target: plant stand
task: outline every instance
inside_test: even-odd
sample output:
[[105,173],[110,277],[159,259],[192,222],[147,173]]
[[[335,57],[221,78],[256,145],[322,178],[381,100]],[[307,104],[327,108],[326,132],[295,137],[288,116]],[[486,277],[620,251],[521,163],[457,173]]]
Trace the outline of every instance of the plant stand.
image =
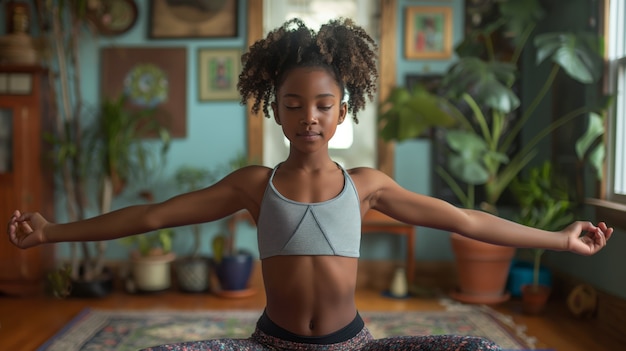
[[509,247],[494,245],[468,238],[453,232],[450,237],[452,247],[456,260],[456,267],[459,284],[459,290],[450,294],[453,299],[466,303],[479,304],[495,304],[507,301],[511,295],[505,291],[506,282],[512,260],[516,250],[514,247]]

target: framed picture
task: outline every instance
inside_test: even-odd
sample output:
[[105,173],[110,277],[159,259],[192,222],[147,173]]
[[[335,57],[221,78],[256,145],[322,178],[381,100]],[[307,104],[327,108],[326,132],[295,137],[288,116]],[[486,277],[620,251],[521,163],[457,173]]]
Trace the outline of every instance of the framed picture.
[[160,48],[112,47],[102,49],[101,54],[102,73],[101,80],[101,95],[106,98],[116,98],[123,94],[127,95],[129,107],[139,109],[154,108],[158,118],[162,124],[168,127],[172,137],[186,137],[186,102],[187,92],[186,85],[187,49],[174,47]]
[[405,29],[405,57],[408,59],[449,59],[452,54],[452,8],[448,6],[433,7],[435,6],[412,6],[406,8]]
[[238,77],[240,72],[241,52],[239,49],[213,49],[207,48],[198,50],[198,68],[199,80],[198,78],[199,90],[199,101],[226,100],[238,100],[240,97],[237,87]]
[[429,92],[433,94],[437,94],[441,84],[443,78],[442,74],[431,73],[427,74],[407,74],[405,78],[405,84],[408,89],[411,90],[418,85],[423,87]]
[[214,0],[210,1],[200,0],[150,0],[148,37],[152,39],[206,38],[237,37],[237,0]]

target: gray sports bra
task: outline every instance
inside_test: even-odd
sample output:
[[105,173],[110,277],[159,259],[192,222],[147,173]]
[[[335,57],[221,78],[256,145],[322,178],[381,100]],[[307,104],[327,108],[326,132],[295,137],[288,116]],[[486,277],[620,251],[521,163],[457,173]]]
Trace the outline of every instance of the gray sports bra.
[[360,203],[356,187],[345,169],[341,168],[344,174],[344,186],[339,195],[332,199],[317,203],[304,203],[291,200],[281,195],[273,185],[273,179],[278,165],[273,170],[264,194],[257,224],[260,259],[280,255],[328,255],[352,257],[359,257],[361,229]]

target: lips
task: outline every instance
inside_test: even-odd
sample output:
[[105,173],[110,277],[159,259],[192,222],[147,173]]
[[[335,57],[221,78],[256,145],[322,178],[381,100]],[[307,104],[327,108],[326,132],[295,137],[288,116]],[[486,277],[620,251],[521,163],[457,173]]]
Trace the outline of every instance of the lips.
[[302,139],[307,140],[313,140],[318,138],[321,137],[321,133],[317,132],[309,131],[304,131],[306,132],[297,133],[297,136]]
[[311,136],[318,136],[322,134],[317,132],[311,131],[306,131],[304,132],[298,133],[299,136],[306,136],[304,137]]

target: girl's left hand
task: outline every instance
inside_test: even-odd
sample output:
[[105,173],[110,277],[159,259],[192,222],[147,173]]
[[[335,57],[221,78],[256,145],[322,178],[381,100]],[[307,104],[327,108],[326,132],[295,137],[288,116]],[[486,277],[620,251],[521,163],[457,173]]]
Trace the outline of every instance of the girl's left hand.
[[[563,231],[568,237],[567,250],[579,254],[587,256],[595,254],[605,246],[613,233],[613,228],[607,227],[606,223],[600,222],[596,227],[592,222],[577,221],[566,227]],[[581,232],[585,233],[581,236]]]

